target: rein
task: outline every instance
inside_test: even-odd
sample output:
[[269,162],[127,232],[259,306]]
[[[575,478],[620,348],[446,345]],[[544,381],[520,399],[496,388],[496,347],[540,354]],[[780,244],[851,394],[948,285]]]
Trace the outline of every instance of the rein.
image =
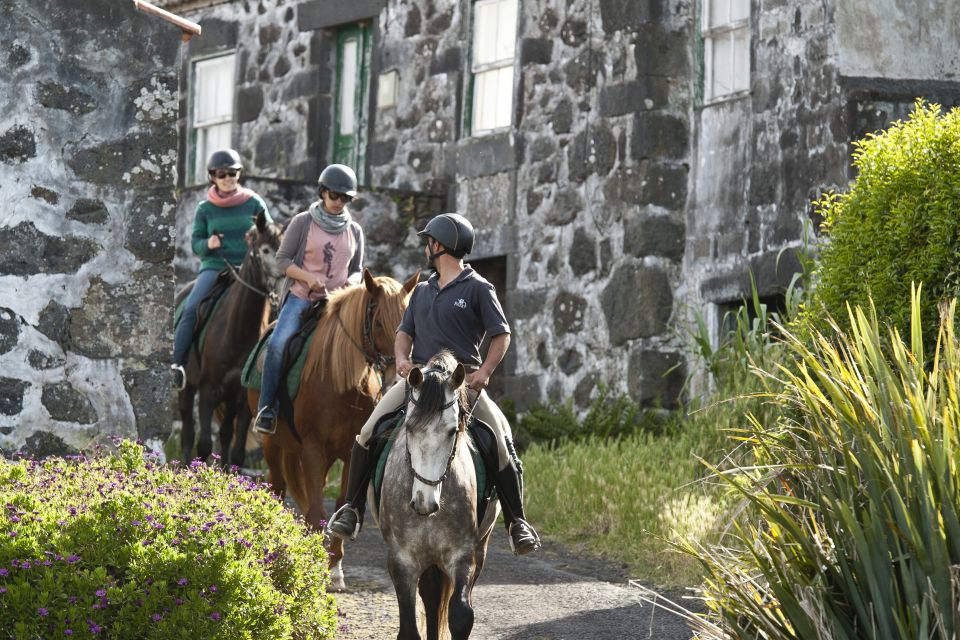
[[[214,250],[223,260],[233,278],[239,283],[248,289],[270,300],[271,307],[276,307],[278,303],[278,299],[275,292],[268,292],[258,288],[244,280],[239,271],[228,261],[223,257],[220,248]],[[259,265],[259,259],[252,247],[247,253],[251,258],[251,260]]]
[[373,334],[373,319],[377,304],[376,299],[372,298],[367,302],[363,331],[362,344],[358,343],[350,333],[343,321],[338,310],[336,316],[337,321],[349,340],[362,355],[367,363],[376,370],[381,382],[381,395],[382,393],[383,379],[387,366],[395,361],[395,356],[383,354],[377,347]]

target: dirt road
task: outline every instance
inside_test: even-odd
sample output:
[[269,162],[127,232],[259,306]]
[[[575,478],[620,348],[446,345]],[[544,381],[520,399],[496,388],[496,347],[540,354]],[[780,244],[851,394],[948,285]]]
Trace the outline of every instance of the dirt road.
[[[628,585],[628,577],[621,567],[589,560],[567,550],[548,544],[540,552],[520,558],[511,555],[505,532],[499,525],[490,545],[487,564],[474,591],[475,623],[471,640],[688,640],[692,636],[681,619],[642,602],[637,589]],[[386,551],[380,533],[367,519],[367,524],[357,541],[348,546],[344,563],[347,591],[337,595],[341,616],[340,640],[392,640],[397,634],[397,607],[392,585],[386,571]],[[683,594],[667,594],[676,599]]]

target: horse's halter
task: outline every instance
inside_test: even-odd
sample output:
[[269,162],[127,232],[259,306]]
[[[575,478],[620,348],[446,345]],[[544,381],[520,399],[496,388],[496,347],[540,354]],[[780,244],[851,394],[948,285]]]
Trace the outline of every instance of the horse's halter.
[[[451,448],[451,452],[448,458],[443,474],[437,480],[430,480],[420,475],[414,467],[409,447],[409,437],[405,437],[406,453],[406,457],[408,465],[414,477],[419,481],[429,486],[434,487],[440,485],[450,473],[454,459],[455,459],[459,440],[464,430],[465,423],[461,422],[458,429]],[[460,395],[455,390],[453,399],[441,406],[439,410],[441,412],[451,407],[460,400]],[[408,383],[406,389],[407,400],[415,405],[419,405],[417,399],[413,397],[410,385]],[[439,369],[429,368],[423,371],[427,373],[434,372],[444,372]],[[470,412],[472,414],[472,406]]]
[[363,329],[362,344],[357,342],[352,336],[343,322],[338,311],[336,318],[341,327],[350,341],[364,357],[365,361],[375,369],[382,380],[387,367],[395,361],[395,356],[385,354],[378,349],[373,332],[374,317],[378,304],[375,297],[371,296],[367,303]]
[[[271,291],[265,291],[246,281],[238,270],[228,261],[223,257],[220,247],[214,250],[222,258],[233,278],[239,283],[248,289],[266,298],[270,301],[271,307],[276,308],[279,302],[278,298],[275,292]],[[253,264],[255,264],[259,273],[265,272],[262,262],[254,246],[248,248],[247,255],[249,255]]]

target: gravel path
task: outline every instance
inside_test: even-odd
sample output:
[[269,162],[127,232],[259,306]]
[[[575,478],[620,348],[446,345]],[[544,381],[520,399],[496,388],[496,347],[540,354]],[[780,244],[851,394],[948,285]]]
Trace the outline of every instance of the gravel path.
[[[487,563],[474,591],[475,623],[471,640],[625,640],[630,639],[687,640],[693,636],[681,619],[641,601],[639,590],[628,585],[628,577],[622,567],[588,559],[569,550],[547,543],[542,551],[523,557],[513,557],[503,527],[499,525],[490,544]],[[395,638],[398,629],[397,607],[392,584],[386,571],[386,549],[379,532],[368,516],[366,526],[357,541],[348,545],[344,562],[347,592],[336,594],[342,618],[338,640],[387,640]],[[683,594],[666,594],[677,601]]]

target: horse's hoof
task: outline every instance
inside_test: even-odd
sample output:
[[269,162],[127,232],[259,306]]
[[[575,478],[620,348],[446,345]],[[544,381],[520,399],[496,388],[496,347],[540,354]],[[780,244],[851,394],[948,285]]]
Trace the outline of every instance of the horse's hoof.
[[330,570],[330,584],[328,588],[329,591],[338,592],[342,592],[346,590],[343,572],[339,564]]

